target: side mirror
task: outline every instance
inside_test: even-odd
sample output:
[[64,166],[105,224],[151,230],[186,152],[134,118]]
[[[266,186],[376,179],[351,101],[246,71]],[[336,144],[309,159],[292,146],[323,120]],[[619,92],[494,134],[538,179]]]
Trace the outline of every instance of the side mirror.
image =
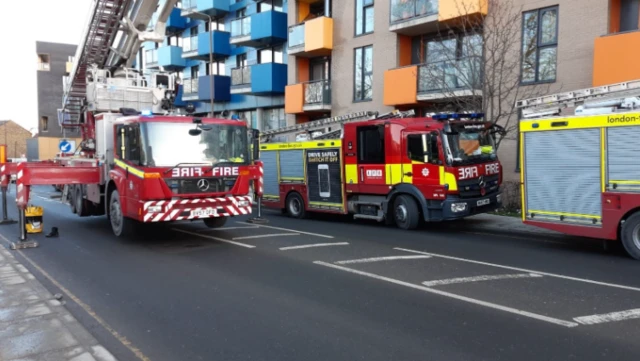
[[189,135],[194,136],[199,136],[202,132],[202,130],[195,128],[197,129],[190,129],[189,131]]
[[259,154],[260,148],[259,150],[260,144],[259,137],[261,132],[257,129],[251,129],[252,136],[253,142],[253,159],[255,160],[259,159]]

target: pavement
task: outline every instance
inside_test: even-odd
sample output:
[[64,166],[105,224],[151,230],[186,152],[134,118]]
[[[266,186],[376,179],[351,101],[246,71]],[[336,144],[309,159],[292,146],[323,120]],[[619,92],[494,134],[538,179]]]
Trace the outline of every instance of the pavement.
[[[51,293],[62,293],[66,309],[112,354],[120,360],[410,360],[638,360],[640,331],[640,263],[626,256],[619,246],[605,250],[599,241],[572,237],[523,225],[518,218],[484,215],[454,222],[429,224],[416,231],[405,231],[377,223],[327,215],[312,215],[309,219],[294,220],[273,211],[264,211],[269,225],[246,224],[246,217],[232,218],[222,229],[210,230],[200,222],[173,223],[146,228],[143,236],[132,239],[114,238],[105,217],[78,217],[51,197],[48,187],[36,187],[32,202],[45,208],[44,222],[46,231],[54,226],[60,229],[60,238],[33,237],[41,246],[13,253]],[[0,226],[0,241],[6,243],[17,238],[17,226]],[[16,218],[14,205],[10,203],[11,217]]]

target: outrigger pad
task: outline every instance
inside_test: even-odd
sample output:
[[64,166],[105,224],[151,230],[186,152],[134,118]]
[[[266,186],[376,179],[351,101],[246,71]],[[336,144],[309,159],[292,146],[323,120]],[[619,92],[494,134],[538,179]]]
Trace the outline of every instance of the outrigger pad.
[[26,241],[24,242],[12,242],[11,244],[11,248],[12,250],[16,250],[30,248],[34,248],[38,247],[38,243],[35,241]]
[[0,220],[0,225],[13,224],[17,223],[17,221],[12,219],[7,219],[5,220]]
[[260,217],[253,217],[255,218],[251,218],[246,221],[247,223],[260,224],[265,224],[269,223],[268,219]]

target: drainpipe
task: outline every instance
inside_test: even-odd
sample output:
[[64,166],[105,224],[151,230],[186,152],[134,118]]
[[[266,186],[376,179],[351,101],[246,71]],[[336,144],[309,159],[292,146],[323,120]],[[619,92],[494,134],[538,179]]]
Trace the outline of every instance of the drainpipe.
[[325,16],[327,17],[331,17],[331,0],[325,0],[324,11],[325,9]]

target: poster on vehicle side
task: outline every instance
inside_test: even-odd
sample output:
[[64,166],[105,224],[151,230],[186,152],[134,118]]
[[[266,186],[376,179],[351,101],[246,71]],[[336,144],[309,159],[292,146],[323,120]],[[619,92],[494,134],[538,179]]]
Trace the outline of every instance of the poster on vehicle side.
[[308,200],[311,202],[336,203],[342,203],[342,186],[340,156],[340,148],[328,148],[324,149],[311,149],[306,151]]

